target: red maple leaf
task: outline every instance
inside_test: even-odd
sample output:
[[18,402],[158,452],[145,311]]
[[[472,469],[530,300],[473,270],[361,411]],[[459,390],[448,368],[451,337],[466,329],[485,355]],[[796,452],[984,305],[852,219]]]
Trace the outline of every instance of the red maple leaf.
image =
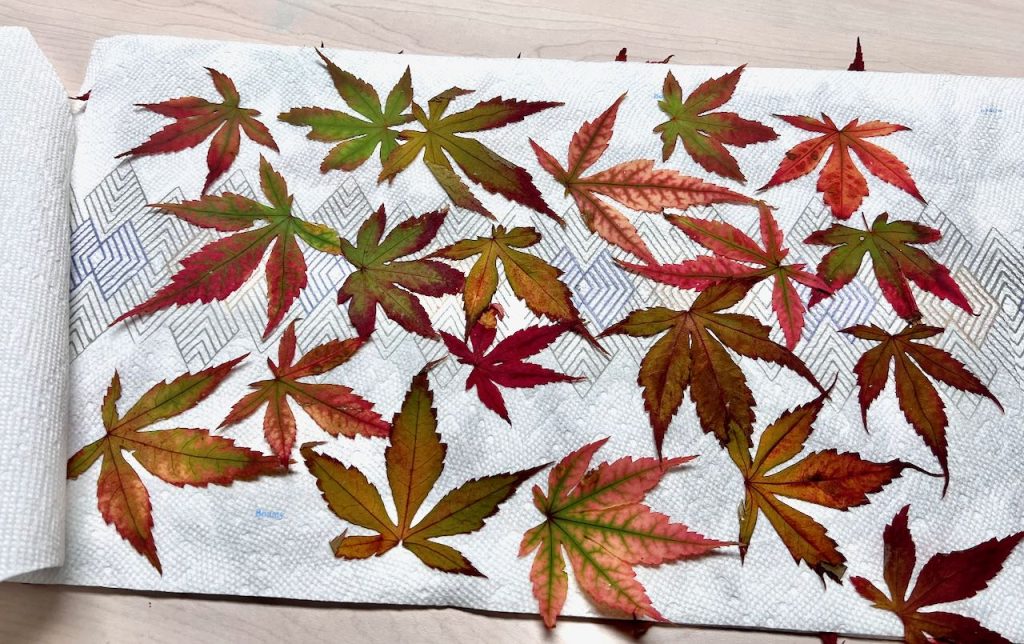
[[242,133],[255,142],[278,152],[278,147],[267,127],[256,118],[261,112],[240,106],[240,96],[233,81],[226,75],[212,68],[206,68],[210,74],[216,89],[223,99],[219,104],[194,96],[170,99],[159,103],[141,104],[137,106],[176,120],[150,136],[146,142],[116,157],[147,155],[179,151],[197,146],[213,135],[207,157],[208,173],[201,192],[205,194],[211,184],[228,170],[238,155]]
[[936,642],[987,644],[1011,644],[1003,636],[982,626],[977,619],[943,611],[921,611],[927,607],[968,599],[983,591],[1002,568],[1006,560],[1024,537],[1024,531],[999,539],[990,539],[967,549],[933,555],[920,570],[913,590],[907,594],[917,561],[916,546],[908,525],[909,506],[904,506],[883,532],[884,552],[884,580],[889,591],[888,595],[866,578],[851,576],[851,583],[859,595],[872,602],[875,608],[891,612],[901,619],[904,629],[904,640],[911,644]]
[[827,115],[822,114],[822,120],[807,116],[774,115],[793,126],[820,135],[796,145],[786,153],[774,175],[760,190],[765,190],[804,176],[815,170],[826,153],[832,150],[817,181],[817,191],[824,193],[824,200],[836,218],[847,219],[858,209],[869,192],[866,180],[854,164],[852,156],[856,156],[870,173],[908,193],[920,201],[924,201],[905,164],[891,152],[865,139],[883,136],[910,129],[904,126],[877,120],[861,123],[855,118],[840,129]]
[[503,309],[498,305],[491,305],[470,330],[468,343],[446,332],[439,332],[449,351],[462,363],[473,367],[466,383],[467,390],[476,387],[480,401],[507,422],[511,423],[499,386],[509,388],[528,388],[558,382],[577,382],[584,379],[567,375],[525,360],[543,350],[571,327],[565,323],[529,327],[515,332],[492,347],[496,336],[497,321],[504,316]]
[[792,350],[801,338],[804,322],[805,306],[795,287],[795,282],[826,293],[831,292],[831,288],[824,280],[804,269],[804,263],[783,263],[790,251],[783,246],[783,235],[768,205],[759,201],[760,232],[764,247],[760,246],[738,228],[726,223],[680,215],[666,215],[667,219],[694,241],[714,253],[674,264],[659,264],[639,265],[617,260],[618,265],[626,270],[650,279],[676,287],[701,291],[710,286],[732,281],[742,281],[751,285],[767,279],[773,282],[772,305],[785,336],[787,347]]

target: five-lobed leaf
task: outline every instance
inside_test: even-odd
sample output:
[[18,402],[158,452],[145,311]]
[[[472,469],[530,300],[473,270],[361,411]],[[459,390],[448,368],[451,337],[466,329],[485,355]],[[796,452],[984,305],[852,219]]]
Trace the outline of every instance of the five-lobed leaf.
[[828,395],[824,393],[811,402],[785,412],[762,433],[756,452],[752,456],[748,435],[735,434],[729,444],[729,453],[744,478],[745,495],[739,518],[739,537],[741,558],[747,554],[758,518],[763,513],[798,564],[802,560],[821,577],[828,576],[838,582],[845,573],[846,559],[825,528],[810,516],[785,503],[782,499],[792,499],[843,511],[868,503],[868,494],[877,493],[906,469],[915,467],[898,460],[881,463],[866,460],[856,453],[839,452],[833,449],[811,452],[797,461],[792,462],[803,450]]
[[448,493],[417,521],[418,511],[442,474],[447,448],[436,428],[436,412],[428,380],[428,367],[414,377],[400,409],[392,423],[391,443],[385,452],[386,473],[397,514],[397,522],[389,515],[379,492],[361,471],[315,450],[316,442],[303,445],[300,451],[330,510],[342,520],[371,531],[373,535],[350,535],[343,533],[330,542],[335,556],[344,559],[362,559],[382,555],[400,544],[429,567],[443,572],[483,576],[471,562],[455,548],[434,540],[438,537],[472,533],[483,527],[486,519],[496,513],[500,505],[515,493],[519,485],[545,466],[473,479]]
[[248,386],[254,390],[238,401],[220,425],[220,429],[241,422],[266,405],[264,417],[264,436],[283,466],[289,463],[296,436],[296,420],[289,403],[290,399],[299,405],[320,428],[335,437],[341,435],[351,438],[358,436],[385,437],[390,434],[390,425],[373,409],[373,405],[346,386],[326,383],[303,382],[302,379],[326,373],[349,361],[365,343],[364,339],[333,340],[315,347],[295,362],[296,340],[295,324],[294,320],[286,329],[279,343],[277,364],[268,358],[268,366],[273,378],[252,383]]
[[894,613],[902,622],[904,640],[910,644],[924,644],[928,642],[969,642],[977,644],[1010,644],[1009,640],[982,625],[977,619],[943,611],[923,611],[927,607],[968,599],[983,591],[1002,569],[1006,560],[1024,538],[1024,531],[999,539],[993,538],[963,550],[933,555],[922,567],[912,590],[908,591],[917,560],[916,546],[909,528],[909,506],[904,506],[883,531],[884,554],[883,573],[888,595],[864,577],[851,577],[851,582],[858,594],[872,603],[875,608]]
[[825,230],[816,231],[804,241],[808,244],[832,247],[818,264],[818,276],[828,283],[830,290],[816,290],[809,303],[813,306],[851,282],[856,275],[866,255],[870,257],[874,273],[883,295],[900,317],[912,322],[919,320],[921,313],[910,287],[910,283],[973,314],[973,309],[948,269],[915,246],[934,243],[942,238],[939,230],[914,222],[903,220],[889,221],[887,212],[876,217],[869,229],[864,230],[836,224]]
[[[209,243],[181,261],[181,269],[173,275],[170,282],[147,300],[118,317],[112,324],[134,316],[149,314],[176,305],[223,300],[240,288],[258,268],[269,248],[269,257],[266,263],[268,319],[263,338],[268,337],[284,318],[307,283],[307,266],[299,240],[321,252],[339,254],[342,250],[338,234],[326,226],[302,220],[292,214],[292,198],[283,177],[261,156],[260,165],[261,187],[269,206],[232,192],[179,203],[160,203],[152,206],[197,226],[232,234]],[[267,225],[254,228],[261,221]]]
[[984,384],[961,363],[944,350],[919,342],[943,333],[943,328],[913,323],[895,335],[873,325],[856,325],[842,330],[855,337],[880,343],[861,356],[854,368],[859,389],[858,399],[861,407],[863,424],[867,428],[867,411],[885,387],[891,367],[894,372],[895,388],[900,408],[908,422],[923,439],[938,460],[948,487],[949,477],[946,431],[948,422],[944,404],[929,377],[957,389],[988,398],[1002,411],[1002,406]]
[[866,180],[853,161],[854,154],[870,173],[904,191],[920,201],[924,201],[907,167],[895,154],[865,139],[889,135],[910,128],[877,120],[861,123],[855,118],[840,129],[827,115],[823,114],[821,120],[806,116],[774,115],[795,127],[819,135],[794,146],[787,152],[773,176],[761,189],[762,191],[802,177],[815,170],[826,153],[831,150],[817,182],[817,190],[824,194],[824,200],[835,217],[847,220],[858,209],[869,192]]
[[404,220],[385,236],[387,223],[385,210],[383,205],[371,214],[358,230],[355,243],[341,239],[341,253],[356,269],[343,282],[338,292],[338,305],[347,304],[350,321],[361,338],[369,338],[376,327],[376,309],[379,304],[386,315],[408,331],[429,338],[437,337],[427,313],[415,294],[431,297],[457,293],[463,288],[464,278],[460,272],[440,262],[430,259],[401,259],[423,250],[436,236],[447,215],[447,210],[438,210]]
[[640,337],[661,336],[650,348],[640,364],[638,379],[659,455],[666,432],[688,388],[703,431],[713,434],[724,447],[728,443],[733,432],[738,431],[749,439],[753,430],[755,401],[743,373],[726,348],[742,356],[767,361],[790,369],[820,390],[821,386],[806,365],[787,348],[770,340],[768,328],[749,315],[722,312],[738,303],[751,287],[749,282],[731,281],[710,286],[701,292],[688,310],[680,311],[660,306],[633,311],[624,319],[605,330],[602,336],[618,334]]
[[654,128],[654,133],[659,133],[663,144],[663,162],[672,156],[678,141],[682,142],[684,148],[691,158],[707,171],[742,183],[746,181],[737,161],[725,146],[729,145],[740,147],[773,140],[779,136],[773,129],[759,122],[745,119],[733,112],[712,112],[731,100],[745,66],[741,66],[722,76],[707,80],[691,92],[684,100],[681,87],[671,71],[664,80],[662,100],[658,104],[660,109],[670,119]]
[[402,130],[398,136],[402,142],[384,160],[378,181],[391,181],[422,154],[425,165],[454,204],[493,219],[493,214],[478,200],[455,169],[456,165],[466,177],[486,190],[537,211],[557,221],[562,221],[547,204],[527,171],[501,156],[479,141],[464,135],[507,126],[539,112],[563,104],[556,102],[504,99],[500,96],[481,102],[465,110],[447,114],[450,102],[472,91],[453,87],[430,99],[426,111],[416,103],[412,102],[412,114],[423,130]]
[[511,424],[505,402],[499,387],[512,388],[530,388],[541,385],[560,382],[579,382],[582,378],[567,375],[525,360],[543,350],[570,328],[565,324],[531,326],[515,332],[494,345],[498,320],[504,315],[500,305],[491,305],[481,316],[469,332],[468,343],[446,332],[440,332],[441,338],[450,352],[462,363],[471,366],[472,370],[466,381],[467,390],[475,387],[480,401],[489,409]]
[[348,107],[358,115],[323,107],[298,107],[278,115],[279,120],[298,126],[309,126],[310,130],[307,136],[310,140],[337,143],[323,159],[320,168],[323,173],[333,169],[352,171],[359,167],[379,148],[379,157],[382,163],[398,145],[399,127],[415,119],[408,109],[412,103],[413,93],[410,70],[408,66],[383,103],[372,85],[337,66],[321,52],[317,50],[339,95]]
[[805,270],[803,264],[788,264],[783,262],[790,251],[783,247],[783,236],[769,206],[762,202],[757,202],[763,248],[739,229],[726,223],[680,215],[666,215],[668,221],[681,230],[691,239],[713,253],[674,264],[655,264],[639,265],[617,260],[618,265],[628,271],[659,282],[685,289],[702,290],[712,285],[733,281],[747,281],[754,283],[769,279],[773,282],[772,306],[784,334],[788,348],[792,350],[800,340],[803,331],[805,306],[794,286],[794,281],[821,292],[830,292],[831,287],[819,277]]
[[179,151],[196,146],[212,136],[207,156],[208,173],[202,189],[202,194],[231,167],[239,152],[241,132],[253,141],[278,152],[278,147],[267,127],[256,118],[261,112],[240,106],[240,97],[233,81],[227,76],[213,68],[206,68],[212,79],[214,86],[223,99],[222,103],[214,103],[202,98],[189,96],[138,106],[166,117],[173,118],[174,122],[150,136],[148,141],[116,157],[147,155]]
[[119,375],[115,372],[101,406],[101,416],[106,435],[83,447],[68,459],[67,475],[72,481],[88,471],[98,459],[102,459],[97,489],[98,507],[106,523],[114,526],[120,536],[148,560],[159,573],[163,571],[153,533],[153,519],[149,493],[135,469],[124,457],[125,452],[131,453],[137,463],[157,478],[176,486],[229,485],[236,480],[252,480],[262,475],[281,472],[282,466],[278,459],[234,444],[233,440],[213,435],[207,429],[181,428],[141,431],[157,422],[175,417],[194,407],[212,393],[245,355],[195,373],[186,373],[169,382],[164,381],[153,386],[122,416],[117,413],[117,404],[122,392]]
[[545,624],[553,629],[567,597],[568,579],[565,562],[567,555],[581,590],[601,608],[636,618],[664,619],[652,603],[634,571],[636,565],[652,566],[705,554],[729,543],[706,538],[643,504],[646,494],[654,488],[668,471],[690,461],[694,457],[658,458],[623,458],[588,469],[595,453],[607,442],[606,437],[570,453],[550,471],[547,495],[536,485],[533,489],[535,506],[546,520],[526,532],[520,546],[520,557],[537,552],[531,571],[533,591]]
[[625,98],[625,93],[596,119],[584,123],[570,141],[566,167],[531,138],[530,142],[541,166],[565,187],[566,195],[572,196],[587,228],[609,243],[649,263],[657,262],[634,225],[624,214],[601,197],[609,198],[631,209],[648,213],[660,213],[667,208],[686,209],[694,206],[718,203],[749,203],[750,199],[733,191],[669,169],[655,169],[653,160],[639,160],[627,161],[589,175],[582,175],[605,154],[612,137],[619,107]]

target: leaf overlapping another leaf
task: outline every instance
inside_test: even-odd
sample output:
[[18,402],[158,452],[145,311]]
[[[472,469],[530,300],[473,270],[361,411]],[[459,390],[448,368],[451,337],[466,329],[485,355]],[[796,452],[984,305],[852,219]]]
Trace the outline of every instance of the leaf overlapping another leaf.
[[601,608],[637,618],[664,619],[633,572],[636,565],[652,566],[705,554],[729,543],[707,538],[644,505],[644,498],[661,480],[668,471],[689,461],[694,457],[682,457],[662,459],[624,457],[613,462],[605,462],[588,471],[593,456],[608,440],[602,439],[572,452],[554,467],[549,474],[547,495],[536,485],[533,489],[535,507],[545,516],[545,521],[528,531],[521,542],[519,557],[537,552],[531,571],[533,590],[546,625],[553,628],[567,597],[568,583],[565,561],[567,555],[581,590]]
[[[340,254],[341,246],[337,233],[328,227],[300,219],[292,214],[293,196],[289,194],[284,178],[276,172],[267,160],[260,157],[260,184],[269,206],[231,192],[180,203],[160,203],[152,206],[197,226],[232,234],[209,243],[181,261],[181,269],[171,277],[171,282],[145,301],[115,319],[112,325],[134,316],[149,314],[176,305],[223,300],[240,288],[258,268],[269,247],[270,251],[266,266],[268,305],[268,319],[263,338],[268,337],[284,318],[307,283],[307,266],[299,240],[321,252]],[[267,225],[254,228],[261,221]]]
[[622,334],[637,338],[662,335],[650,348],[641,362],[638,378],[659,455],[666,432],[688,388],[703,431],[714,435],[724,447],[736,431],[749,439],[752,433],[755,402],[745,376],[726,348],[742,356],[772,362],[795,372],[820,390],[821,386],[813,374],[799,358],[785,347],[770,340],[768,328],[751,316],[723,312],[743,299],[751,285],[749,281],[730,281],[710,286],[703,290],[688,310],[678,311],[663,306],[633,311],[624,319],[605,330],[601,335]]
[[117,404],[121,394],[120,376],[115,372],[101,406],[101,415],[106,435],[83,447],[68,459],[67,479],[74,480],[90,469],[96,461],[102,459],[97,489],[98,507],[106,523],[114,526],[120,536],[148,560],[157,571],[163,573],[152,530],[154,523],[149,494],[141,478],[124,456],[125,452],[131,453],[137,463],[159,479],[176,486],[229,485],[236,480],[251,480],[265,474],[278,473],[282,467],[277,459],[236,445],[232,440],[212,435],[205,429],[181,428],[141,431],[157,422],[175,417],[194,407],[211,394],[245,355],[195,373],[186,373],[169,382],[164,381],[153,386],[123,415],[118,415]]
[[295,362],[296,340],[295,321],[286,328],[279,344],[277,365],[268,358],[268,366],[273,377],[248,385],[254,390],[236,402],[221,424],[221,428],[241,422],[266,405],[264,417],[264,436],[283,466],[288,464],[296,437],[296,420],[288,399],[297,403],[321,429],[334,436],[347,436],[387,437],[391,426],[373,409],[373,405],[346,386],[336,384],[303,382],[302,379],[326,373],[349,361],[366,341],[358,338],[332,341],[316,346]]
[[968,599],[983,591],[1002,569],[1005,562],[1024,537],[1024,531],[999,539],[993,538],[963,550],[933,555],[920,570],[914,588],[907,594],[917,561],[916,546],[909,528],[909,506],[904,506],[883,532],[884,552],[884,581],[889,591],[888,595],[864,577],[852,577],[851,582],[858,594],[872,602],[875,608],[894,613],[903,624],[905,641],[911,644],[923,644],[927,642],[968,642],[980,644],[1010,644],[1009,640],[982,625],[977,619],[943,611],[922,611],[927,607]]
[[497,194],[561,222],[557,214],[548,206],[526,170],[497,154],[484,144],[465,135],[503,127],[523,120],[528,116],[563,104],[558,102],[505,99],[499,96],[479,103],[467,110],[446,114],[451,102],[473,91],[452,87],[429,100],[426,111],[416,103],[412,103],[412,114],[422,130],[402,130],[398,136],[402,142],[385,158],[378,181],[391,181],[414,162],[422,152],[424,164],[455,205],[494,219],[493,215],[478,199],[455,170],[455,165],[471,181],[481,186],[490,193]]
[[848,219],[859,207],[869,192],[866,180],[852,160],[855,155],[871,174],[904,191],[920,201],[924,201],[907,167],[895,154],[865,139],[889,135],[910,129],[904,126],[877,120],[861,123],[855,118],[840,129],[826,114],[820,120],[807,116],[774,115],[795,127],[819,135],[795,146],[787,151],[778,168],[768,182],[762,187],[762,191],[805,176],[817,168],[822,158],[831,150],[817,182],[817,190],[824,194],[824,201],[838,219]]
[[783,499],[793,499],[843,511],[869,503],[868,495],[879,492],[906,469],[916,467],[898,460],[879,463],[865,460],[858,454],[828,450],[811,452],[796,462],[792,462],[803,450],[828,395],[824,393],[815,400],[784,413],[762,433],[756,452],[752,457],[748,436],[735,434],[729,444],[730,455],[744,477],[745,497],[740,509],[739,537],[741,556],[746,556],[759,516],[764,514],[797,563],[803,561],[820,576],[828,576],[838,582],[846,571],[846,559],[824,527],[810,516],[785,503]]
[[416,118],[408,110],[412,102],[413,94],[410,68],[406,68],[405,72],[392,89],[383,103],[372,85],[337,66],[321,52],[317,50],[339,95],[348,107],[358,115],[323,107],[297,107],[278,115],[279,120],[293,125],[311,127],[307,136],[310,140],[337,143],[323,159],[320,169],[325,173],[333,169],[352,171],[359,167],[379,148],[379,157],[382,164],[398,146],[399,127],[410,122]]
[[470,331],[468,343],[444,331],[439,333],[448,350],[462,363],[472,366],[472,370],[466,381],[466,389],[476,388],[479,399],[486,407],[511,424],[508,412],[499,387],[512,388],[530,388],[541,385],[562,382],[579,382],[580,378],[561,373],[525,360],[543,350],[570,328],[565,324],[531,326],[515,332],[494,345],[497,323],[504,314],[499,305],[491,305],[482,315]]
[[426,369],[414,377],[410,389],[392,423],[391,444],[384,453],[387,477],[397,513],[397,521],[392,520],[378,491],[361,471],[315,450],[315,442],[303,445],[300,451],[330,510],[342,520],[371,531],[373,535],[350,535],[343,533],[330,542],[335,556],[344,559],[363,559],[382,555],[400,544],[431,568],[445,572],[479,576],[484,576],[457,548],[435,541],[439,537],[472,533],[483,527],[486,519],[496,513],[500,505],[513,495],[519,485],[545,466],[470,480],[448,493],[419,520],[415,520],[423,503],[442,473],[447,449],[436,428],[436,412]]
[[648,213],[661,213],[665,208],[686,209],[694,206],[718,203],[749,203],[750,199],[733,191],[669,169],[655,169],[653,161],[640,159],[624,162],[586,176],[582,175],[603,156],[613,135],[618,110],[625,97],[624,93],[611,106],[595,119],[584,123],[570,141],[566,167],[533,140],[530,141],[540,165],[565,187],[566,195],[572,197],[587,228],[609,243],[649,263],[657,262],[634,225],[622,212],[601,197],[609,198],[630,209]]
[[795,282],[824,293],[831,293],[831,287],[819,277],[805,270],[803,264],[789,264],[783,263],[790,251],[783,247],[783,237],[769,205],[758,201],[760,229],[763,248],[739,229],[729,224],[681,215],[667,215],[668,221],[681,230],[691,239],[713,253],[674,264],[656,264],[640,265],[618,260],[616,264],[628,271],[659,282],[685,289],[702,290],[712,285],[735,281],[745,281],[753,284],[770,279],[773,283],[772,306],[785,336],[787,347],[792,351],[800,340],[803,331],[805,307],[794,286]]
[[447,215],[447,210],[434,211],[404,220],[385,236],[387,224],[385,209],[382,204],[377,211],[371,214],[358,230],[355,243],[341,239],[341,254],[356,268],[343,283],[338,292],[338,305],[348,304],[349,319],[361,338],[369,338],[376,326],[376,309],[379,304],[386,315],[408,331],[429,338],[437,337],[427,313],[415,294],[431,297],[457,293],[464,285],[463,275],[455,269],[432,259],[401,259],[423,250],[436,236]]
[[233,81],[227,76],[212,68],[206,68],[212,79],[214,86],[223,99],[222,103],[214,103],[198,97],[189,96],[138,106],[175,120],[149,137],[148,141],[116,157],[148,155],[179,151],[196,146],[212,136],[207,156],[208,173],[202,189],[204,194],[214,182],[229,169],[238,155],[242,133],[255,142],[278,152],[278,147],[267,127],[256,118],[260,111],[240,107],[240,96]]
[[928,377],[960,390],[988,398],[1002,411],[1002,405],[983,383],[962,364],[946,351],[919,342],[942,333],[942,328],[913,323],[897,334],[891,334],[874,325],[855,325],[842,331],[860,339],[881,343],[864,353],[854,367],[859,389],[858,399],[861,407],[863,423],[867,429],[867,411],[884,389],[891,367],[894,372],[895,388],[900,408],[907,420],[937,458],[945,478],[945,488],[949,483],[948,455],[946,433],[948,422],[943,401]]
[[658,106],[670,119],[655,127],[654,132],[659,133],[663,144],[663,161],[667,161],[673,154],[677,141],[681,141],[688,155],[705,170],[742,183],[746,181],[737,161],[725,146],[745,147],[749,145],[774,140],[779,137],[773,129],[759,122],[745,119],[733,112],[713,112],[732,98],[745,66],[741,66],[720,77],[709,79],[693,90],[684,101],[681,86],[671,71],[667,74],[663,87],[663,97]]

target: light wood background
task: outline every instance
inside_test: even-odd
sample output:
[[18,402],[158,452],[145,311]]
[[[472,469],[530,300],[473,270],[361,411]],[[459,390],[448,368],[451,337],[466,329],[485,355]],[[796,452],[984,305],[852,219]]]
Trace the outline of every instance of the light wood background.
[[[126,32],[303,45],[319,45],[379,51],[511,57],[521,52],[524,57],[608,60],[624,45],[633,60],[660,59],[672,53],[678,63],[845,69],[851,59],[856,36],[863,38],[867,69],[1004,76],[1024,76],[1024,4],[1019,0],[723,0],[692,1],[564,0],[548,3],[531,0],[359,0],[354,2],[302,0],[177,0],[0,0],[0,24],[28,26],[71,93],[77,93],[94,40]],[[550,635],[537,618],[441,609],[416,609],[152,594],[88,589],[1,584],[0,593],[0,641],[13,643],[104,642],[196,643],[360,641],[368,644],[418,641],[515,643],[529,641],[617,642],[621,641],[768,644],[814,643],[816,638],[782,634],[655,627],[643,634],[632,625],[562,620]]]

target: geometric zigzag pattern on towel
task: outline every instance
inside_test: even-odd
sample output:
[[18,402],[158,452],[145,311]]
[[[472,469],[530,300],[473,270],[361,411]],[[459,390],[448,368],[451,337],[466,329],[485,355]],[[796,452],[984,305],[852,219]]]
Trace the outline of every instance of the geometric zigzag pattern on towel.
[[[71,352],[74,359],[105,330],[111,321],[165,284],[181,259],[216,237],[173,217],[153,213],[147,202],[181,200],[180,191],[148,200],[130,164],[121,164],[80,201],[73,199],[71,293]],[[972,355],[971,367],[985,383],[1001,370],[1014,375],[1019,383],[1024,372],[1024,303],[1018,289],[1024,281],[1024,254],[992,228],[978,247],[935,205],[926,205],[916,218],[943,231],[943,238],[930,252],[948,266],[975,309],[974,317],[923,292],[918,298],[926,322],[946,327],[938,346],[957,355]],[[534,251],[561,270],[580,311],[595,330],[601,330],[635,308],[686,303],[692,296],[617,269],[609,259],[609,246],[588,232],[572,210],[565,213],[566,228],[546,219],[533,223],[545,238],[558,236],[562,244],[540,244]],[[240,334],[265,351],[276,344],[279,332],[262,341],[266,297],[263,277],[257,277],[224,301],[201,306],[175,307],[129,321],[126,326],[138,341],[160,328],[168,329],[184,363],[191,369],[205,368],[228,342]],[[856,391],[851,367],[864,349],[835,330],[866,320],[894,330],[900,324],[892,310],[881,305],[881,291],[873,279],[857,280],[808,312],[800,355],[815,374],[840,374],[832,398],[841,403]],[[355,333],[336,301],[336,289],[351,269],[342,258],[318,252],[310,257],[308,284],[295,310],[304,320],[304,337],[309,346]],[[587,378],[572,386],[584,398],[611,359],[623,354],[638,365],[647,347],[642,343],[615,336],[601,340],[609,355],[600,355],[575,335],[551,347],[553,359],[563,371]],[[352,213],[370,213],[374,208],[350,176],[310,217],[336,229],[344,238],[353,238],[362,218]],[[387,359],[402,342],[414,342],[426,362],[444,355],[442,344],[409,334],[389,319],[380,320],[371,346]],[[637,228],[656,255],[680,257],[700,255],[703,251],[683,235],[652,225],[649,217],[639,217]],[[450,217],[435,242],[438,247],[489,232],[490,224],[478,217]],[[440,329],[458,329],[465,322],[461,302],[456,298],[426,299],[424,303]],[[831,222],[828,210],[815,196],[792,225],[792,239],[800,240]],[[765,320],[772,319],[769,289],[756,289],[735,310]],[[241,172],[232,173],[216,190],[256,196]],[[817,257],[803,244],[793,244],[791,259],[813,266]],[[968,415],[980,398],[943,389]],[[454,376],[458,366],[448,360],[435,371],[441,385]],[[748,368],[761,369],[772,380],[780,370],[776,366],[758,361]],[[501,302],[515,299],[506,281],[502,281],[497,297]],[[712,206],[699,216],[722,219]],[[509,225],[512,218],[510,212],[498,222]],[[746,232],[757,236],[754,222]],[[399,206],[395,213],[412,214]]]

